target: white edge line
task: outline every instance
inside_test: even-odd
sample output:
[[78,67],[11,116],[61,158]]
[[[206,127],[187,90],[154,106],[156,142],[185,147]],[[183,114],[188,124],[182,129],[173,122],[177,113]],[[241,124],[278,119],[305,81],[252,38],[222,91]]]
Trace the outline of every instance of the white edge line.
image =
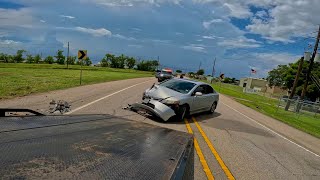
[[117,94],[128,89],[132,88],[141,84],[146,83],[152,80],[147,80],[149,81],[140,82],[142,83],[135,84],[126,88],[120,90],[110,94],[98,99],[86,104],[75,109],[69,112],[68,112],[64,114],[68,114],[67,115],[75,112],[80,110],[84,108],[100,101],[107,98]]
[[286,140],[304,150],[318,157],[320,157],[320,155],[319,155],[304,147],[294,142],[280,134],[269,128],[253,119],[242,113],[228,105],[222,102],[221,103],[223,104],[236,112],[237,112],[248,119],[263,127],[264,128],[269,131]]

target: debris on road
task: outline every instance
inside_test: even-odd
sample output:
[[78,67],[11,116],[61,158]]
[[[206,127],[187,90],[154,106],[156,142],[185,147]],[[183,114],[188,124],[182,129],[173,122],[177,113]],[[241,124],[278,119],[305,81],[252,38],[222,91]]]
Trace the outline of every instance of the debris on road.
[[63,114],[70,111],[71,109],[71,105],[67,102],[63,100],[58,100],[57,102],[54,100],[53,100],[49,103],[50,105],[49,112],[52,114],[58,111],[62,114]]

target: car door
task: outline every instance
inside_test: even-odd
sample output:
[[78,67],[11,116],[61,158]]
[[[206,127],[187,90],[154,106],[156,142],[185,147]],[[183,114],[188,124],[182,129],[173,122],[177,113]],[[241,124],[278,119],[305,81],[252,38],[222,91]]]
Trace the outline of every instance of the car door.
[[203,101],[205,102],[201,102],[205,105],[204,106],[203,110],[209,110],[211,107],[216,98],[216,94],[212,87],[208,85],[203,85],[203,86],[205,90],[205,91],[202,96],[203,98],[204,96]]
[[[205,86],[203,85],[198,86],[195,90],[194,90],[192,94],[193,98],[192,107],[191,105],[190,109],[193,113],[196,112],[202,111],[206,106],[206,102],[205,98],[207,97],[203,96],[205,94]],[[196,92],[201,92],[203,95],[199,96],[195,96]]]

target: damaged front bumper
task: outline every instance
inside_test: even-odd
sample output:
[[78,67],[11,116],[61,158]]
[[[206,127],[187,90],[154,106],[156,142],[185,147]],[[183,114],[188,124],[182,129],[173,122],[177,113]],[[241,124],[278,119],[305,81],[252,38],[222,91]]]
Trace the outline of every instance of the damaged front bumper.
[[176,115],[175,111],[173,109],[166,105],[156,100],[150,99],[144,99],[142,103],[136,103],[129,105],[129,107],[128,108],[132,110],[145,110],[147,113],[158,116],[160,118],[165,121],[167,121],[172,117]]

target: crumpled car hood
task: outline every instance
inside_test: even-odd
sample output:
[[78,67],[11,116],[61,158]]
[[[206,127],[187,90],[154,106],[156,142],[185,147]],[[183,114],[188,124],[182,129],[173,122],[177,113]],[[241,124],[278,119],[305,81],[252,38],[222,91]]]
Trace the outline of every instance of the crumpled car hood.
[[181,95],[181,93],[175,91],[162,86],[156,85],[150,89],[147,89],[145,93],[146,96],[149,97],[150,97],[156,100],[165,99],[171,97],[180,97]]

